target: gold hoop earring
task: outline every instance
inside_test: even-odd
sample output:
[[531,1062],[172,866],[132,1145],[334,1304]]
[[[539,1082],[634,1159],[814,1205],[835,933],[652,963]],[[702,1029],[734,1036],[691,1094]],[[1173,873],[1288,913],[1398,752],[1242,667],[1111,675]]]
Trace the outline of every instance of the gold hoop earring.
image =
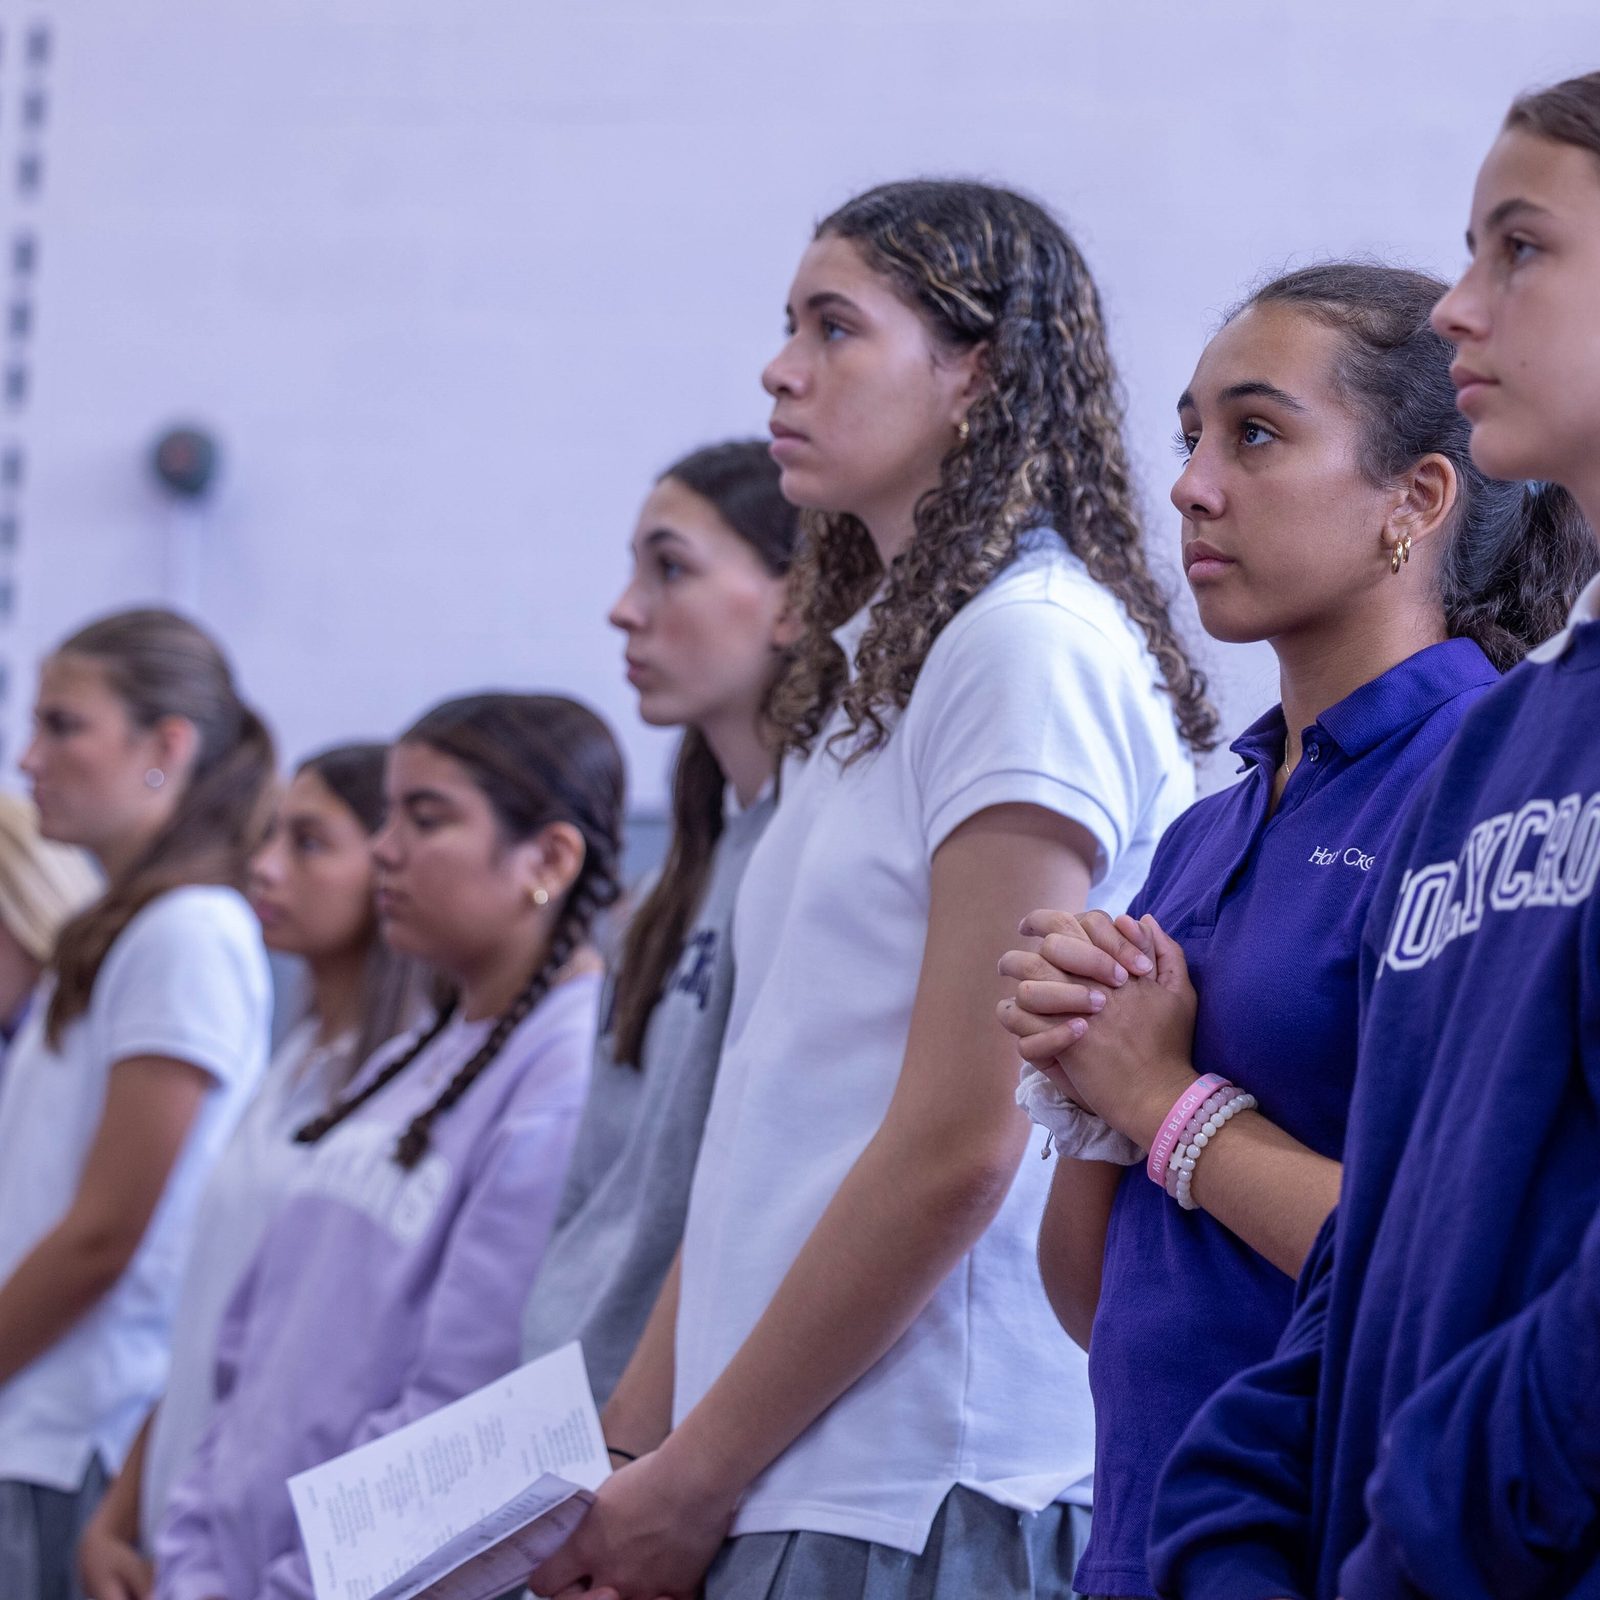
[[970,435],[970,425],[968,420],[964,415],[956,425],[956,429],[958,440],[961,444],[967,443]]
[[1411,540],[1409,534],[1403,536],[1401,540],[1392,550],[1390,564],[1392,573],[1398,575],[1403,564],[1408,564],[1411,550]]

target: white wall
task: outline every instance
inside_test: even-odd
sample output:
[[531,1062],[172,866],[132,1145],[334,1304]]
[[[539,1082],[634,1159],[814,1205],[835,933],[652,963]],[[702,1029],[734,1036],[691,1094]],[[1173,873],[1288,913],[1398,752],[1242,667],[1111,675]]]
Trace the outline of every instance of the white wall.
[[[1155,546],[1170,552],[1171,406],[1217,313],[1262,271],[1329,253],[1369,251],[1451,271],[1473,172],[1509,96],[1520,86],[1600,65],[1595,0],[1348,0],[1342,5],[879,0],[797,6],[525,0],[148,0],[128,5],[0,3],[0,244],[35,218],[41,238],[31,400],[0,419],[27,449],[14,617],[0,623],[0,655],[18,665],[4,721],[12,760],[37,653],[87,614],[161,594],[170,517],[146,481],[141,456],[158,426],[184,416],[213,423],[229,451],[218,503],[200,535],[199,609],[225,638],[290,754],[335,737],[389,732],[443,693],[489,684],[567,686],[604,710],[627,736],[638,804],[659,803],[667,743],[637,727],[603,613],[622,576],[625,534],[650,474],[687,446],[765,426],[757,372],[777,339],[787,279],[813,219],[866,183],[920,172],[987,176],[1025,186],[1062,210],[1099,272],[1114,322]],[[42,16],[54,27],[41,197],[15,195],[22,26]],[[1270,656],[1212,652],[1228,723],[1237,728],[1272,698]]]

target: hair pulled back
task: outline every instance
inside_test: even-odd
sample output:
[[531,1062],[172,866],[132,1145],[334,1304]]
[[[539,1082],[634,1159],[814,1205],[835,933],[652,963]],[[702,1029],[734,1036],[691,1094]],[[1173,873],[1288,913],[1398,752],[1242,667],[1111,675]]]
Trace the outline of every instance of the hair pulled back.
[[[402,1032],[418,1011],[427,987],[421,964],[390,949],[379,935],[375,915],[368,924],[357,1023],[352,1046],[341,1061],[346,1079],[382,1045]],[[354,817],[369,838],[377,833],[385,817],[384,774],[389,746],[379,742],[358,742],[332,747],[305,758],[296,771],[316,777]]]
[[[670,843],[661,873],[630,919],[622,944],[612,1003],[613,1059],[641,1066],[645,1028],[678,960],[694,914],[702,898],[724,822],[726,776],[702,733],[689,727],[681,740],[672,782]],[[787,573],[793,561],[799,534],[799,513],[779,492],[780,472],[763,440],[747,440],[712,445],[693,452],[668,467],[658,481],[673,480],[708,502],[731,530],[746,542],[774,578]],[[776,661],[767,707],[779,674]]]
[[239,696],[230,666],[216,642],[194,622],[166,609],[125,610],[94,621],[62,642],[55,653],[97,662],[135,725],[144,730],[174,715],[191,723],[197,735],[196,755],[170,818],[134,862],[112,879],[102,897],[62,928],[53,960],[56,983],[47,1014],[47,1038],[58,1045],[64,1028],[87,1009],[96,977],[111,947],[135,915],[161,893],[186,885],[215,884],[244,889],[250,859],[266,835],[276,781],[273,739],[261,719]]
[[1513,104],[1507,116],[1505,127],[1521,128],[1552,141],[1584,148],[1600,159],[1600,72],[1592,72],[1519,97]]
[[888,734],[886,715],[905,706],[932,644],[954,616],[1012,559],[1023,531],[1047,522],[1098,582],[1115,595],[1155,656],[1182,736],[1197,751],[1214,745],[1218,723],[1202,675],[1185,649],[1146,562],[1122,430],[1122,403],[1095,282],[1071,238],[1041,206],[1011,191],[971,182],[920,180],[881,185],[853,199],[818,224],[815,237],[848,239],[924,320],[936,345],[955,352],[985,345],[987,384],[966,415],[970,434],[944,457],[939,482],[916,506],[912,544],[892,562],[850,677],[831,632],[865,603],[885,576],[865,526],[850,514],[808,512],[796,580],[806,636],[775,701],[774,714],[789,748],[808,751],[833,708],[843,706],[851,758],[882,745]]
[[[399,741],[424,745],[457,761],[486,798],[507,843],[524,842],[555,822],[571,823],[581,834],[586,848],[579,874],[562,898],[545,956],[518,995],[495,1021],[481,1046],[454,1076],[431,1105],[415,1117],[398,1140],[394,1158],[404,1169],[414,1168],[428,1151],[433,1123],[457,1103],[499,1053],[516,1029],[547,995],[556,978],[590,934],[596,916],[617,897],[624,791],[623,758],[607,726],[595,713],[565,697],[498,692],[452,699],[427,712]],[[408,1067],[446,1026],[457,1007],[454,997],[442,1005],[417,1040],[359,1090],[298,1131],[298,1141],[314,1144]]]
[[1437,577],[1449,634],[1474,640],[1502,671],[1563,626],[1575,597],[1600,563],[1593,538],[1570,494],[1556,486],[1494,480],[1475,467],[1470,454],[1471,425],[1457,407],[1449,371],[1455,348],[1430,326],[1430,312],[1449,286],[1428,274],[1374,263],[1334,262],[1309,267],[1278,278],[1250,296],[1243,306],[1287,304],[1335,331],[1340,340],[1334,383],[1362,421],[1360,470],[1375,486],[1391,483],[1430,453],[1445,457],[1456,473],[1458,492]]

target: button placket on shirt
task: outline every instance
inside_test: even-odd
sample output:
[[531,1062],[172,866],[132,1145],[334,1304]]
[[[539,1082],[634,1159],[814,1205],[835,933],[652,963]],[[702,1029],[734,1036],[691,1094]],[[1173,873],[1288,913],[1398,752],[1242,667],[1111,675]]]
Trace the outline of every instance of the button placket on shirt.
[[1267,816],[1267,794],[1270,789],[1275,757],[1256,758],[1256,769],[1262,779],[1262,791],[1254,798],[1251,809],[1251,824],[1246,837],[1225,873],[1220,875],[1212,891],[1204,897],[1191,916],[1186,929],[1168,928],[1167,932],[1174,938],[1209,937],[1214,931],[1222,906],[1256,851],[1260,841],[1272,824],[1273,818]]

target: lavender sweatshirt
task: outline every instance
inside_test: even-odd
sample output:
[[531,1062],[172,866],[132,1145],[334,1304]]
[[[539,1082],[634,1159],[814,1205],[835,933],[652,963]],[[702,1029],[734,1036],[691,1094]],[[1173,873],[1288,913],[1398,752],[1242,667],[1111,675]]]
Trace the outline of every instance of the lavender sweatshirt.
[[[175,1486],[156,1537],[156,1600],[308,1600],[314,1592],[286,1488],[287,1477],[412,1421],[515,1367],[518,1361],[520,1313],[549,1237],[583,1105],[597,1017],[598,979],[584,976],[561,985],[526,1019],[462,1099],[434,1123],[429,1154],[408,1174],[392,1160],[397,1135],[476,1050],[492,1024],[455,1020],[401,1075],[324,1140],[293,1182],[227,1312],[218,1343],[216,1411],[201,1444]],[[381,1050],[355,1080],[364,1082],[410,1040]]]

